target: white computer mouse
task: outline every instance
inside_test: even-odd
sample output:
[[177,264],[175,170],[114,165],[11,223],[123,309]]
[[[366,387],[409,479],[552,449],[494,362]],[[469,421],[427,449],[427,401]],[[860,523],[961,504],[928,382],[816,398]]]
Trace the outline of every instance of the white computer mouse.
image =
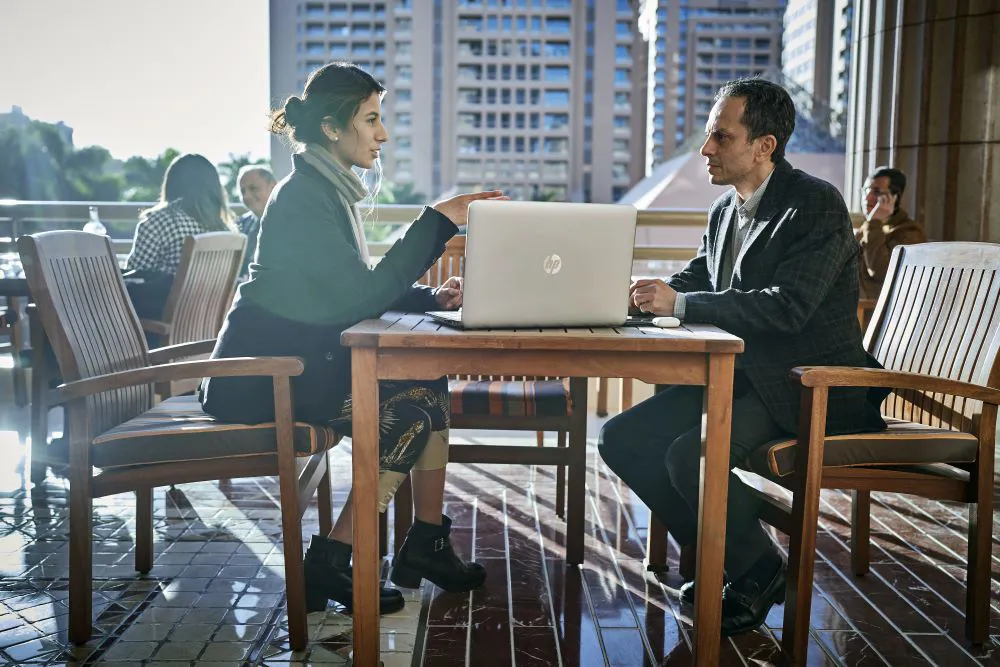
[[672,328],[680,326],[680,321],[678,318],[670,316],[660,316],[653,318],[652,322],[653,326],[664,328]]

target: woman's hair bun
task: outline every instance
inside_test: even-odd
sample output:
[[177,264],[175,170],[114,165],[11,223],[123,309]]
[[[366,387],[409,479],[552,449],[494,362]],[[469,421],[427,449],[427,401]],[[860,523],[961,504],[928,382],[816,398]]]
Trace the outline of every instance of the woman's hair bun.
[[296,96],[292,96],[287,99],[284,106],[284,113],[286,123],[294,128],[300,125],[304,119],[306,110],[304,100]]

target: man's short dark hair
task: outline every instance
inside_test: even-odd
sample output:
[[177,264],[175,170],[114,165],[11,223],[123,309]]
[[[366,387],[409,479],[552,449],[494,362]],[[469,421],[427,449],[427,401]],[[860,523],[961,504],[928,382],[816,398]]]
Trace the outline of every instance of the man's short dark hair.
[[890,192],[899,197],[905,192],[906,182],[906,176],[902,171],[888,166],[878,166],[867,179],[870,182],[879,177],[888,177]]
[[772,162],[776,163],[784,158],[786,145],[795,128],[795,112],[794,105],[787,91],[779,85],[761,78],[744,78],[727,82],[719,90],[715,98],[716,102],[725,98],[741,97],[745,99],[745,107],[741,119],[742,124],[746,127],[751,141],[762,136],[773,135],[776,140],[776,146],[771,156]]

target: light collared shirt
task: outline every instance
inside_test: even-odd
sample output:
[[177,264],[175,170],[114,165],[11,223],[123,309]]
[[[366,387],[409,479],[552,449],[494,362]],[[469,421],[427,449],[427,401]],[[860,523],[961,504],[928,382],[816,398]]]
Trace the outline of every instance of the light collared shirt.
[[[737,226],[731,230],[732,236],[723,257],[723,263],[721,268],[720,285],[723,289],[730,288],[736,260],[739,256],[750,225],[755,216],[774,171],[773,167],[771,171],[761,184],[745,202],[737,192]],[[678,293],[675,301],[674,314],[678,319],[683,320],[686,309],[686,300],[683,293]]]

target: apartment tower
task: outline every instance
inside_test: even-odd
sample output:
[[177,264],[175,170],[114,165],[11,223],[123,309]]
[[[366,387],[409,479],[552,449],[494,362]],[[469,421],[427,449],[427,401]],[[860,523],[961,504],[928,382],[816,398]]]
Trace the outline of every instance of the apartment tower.
[[[272,103],[301,90],[309,73],[330,60],[352,60],[371,72],[390,89],[384,101],[385,122],[391,136],[383,157],[384,177],[397,184],[409,184],[428,198],[450,192],[499,186],[516,198],[606,202],[615,201],[646,174],[648,60],[653,32],[655,3],[642,0],[392,0],[380,2],[297,0],[270,0],[271,80]],[[276,140],[272,145],[272,159],[278,172],[287,172],[287,148]]]
[[655,18],[654,71],[652,114],[651,160],[653,164],[661,163],[693,134],[702,134],[718,88],[731,79],[753,76],[780,67],[783,20],[786,0],[659,0]]

